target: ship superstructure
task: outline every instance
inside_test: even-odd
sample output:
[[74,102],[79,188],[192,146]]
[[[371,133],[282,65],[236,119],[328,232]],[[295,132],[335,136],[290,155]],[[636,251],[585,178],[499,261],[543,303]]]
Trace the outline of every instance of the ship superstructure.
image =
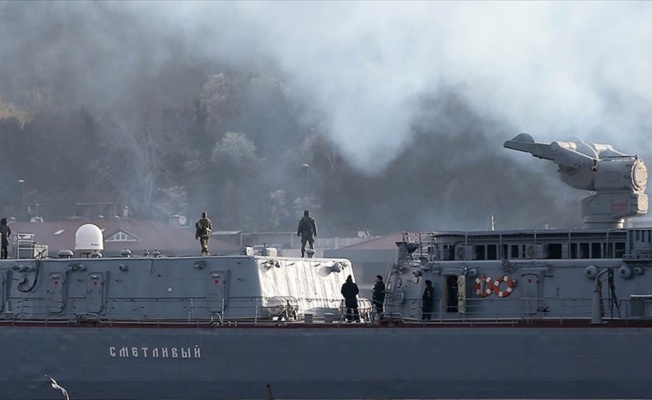
[[533,323],[554,319],[562,323],[584,319],[593,323],[602,323],[604,317],[614,321],[646,318],[650,317],[652,296],[649,266],[652,259],[652,228],[631,229],[590,229],[568,230],[406,233],[399,245],[399,261],[389,268],[387,312],[403,319],[421,320],[422,295],[426,278],[433,281],[436,293],[432,318],[441,321],[506,320]]

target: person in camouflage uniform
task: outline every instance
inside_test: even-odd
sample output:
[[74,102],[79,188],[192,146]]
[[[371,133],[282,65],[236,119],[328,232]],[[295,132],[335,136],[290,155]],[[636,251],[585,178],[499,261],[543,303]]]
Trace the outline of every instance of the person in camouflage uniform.
[[208,245],[210,237],[212,230],[212,222],[208,217],[206,212],[202,212],[201,219],[197,221],[196,225],[196,231],[195,238],[199,239],[201,247],[201,255],[209,255]]

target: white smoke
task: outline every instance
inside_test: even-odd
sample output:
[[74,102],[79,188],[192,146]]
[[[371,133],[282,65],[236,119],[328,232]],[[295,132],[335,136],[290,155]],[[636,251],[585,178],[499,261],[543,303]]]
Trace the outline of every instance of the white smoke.
[[[369,172],[381,170],[411,143],[415,117],[430,112],[421,108],[420,96],[435,97],[444,90],[451,91],[487,121],[498,121],[517,130],[506,132],[490,131],[497,148],[520,132],[527,132],[543,143],[578,136],[589,142],[609,143],[625,153],[652,154],[647,138],[652,124],[649,113],[652,96],[652,56],[647,47],[652,41],[652,3],[644,2],[289,2],[278,1],[208,2],[84,2],[55,3],[47,19],[79,14],[79,20],[97,27],[96,36],[79,40],[96,40],[98,54],[115,45],[134,43],[134,52],[93,65],[93,54],[75,54],[74,58],[58,57],[56,63],[69,61],[82,64],[71,77],[89,76],[85,82],[75,84],[87,88],[93,76],[98,87],[112,87],[111,95],[119,99],[134,86],[126,79],[122,91],[116,81],[131,76],[135,69],[155,70],[167,61],[179,41],[189,54],[237,66],[275,66],[281,71],[291,93],[311,105],[328,133],[354,167]],[[147,43],[141,37],[125,35],[114,37],[112,23],[131,24],[168,39]],[[54,34],[45,56],[76,49],[75,43],[59,43]],[[107,10],[129,14],[129,18],[106,19]],[[42,17],[35,15],[22,21],[38,29]],[[5,37],[0,47],[12,47]],[[45,62],[35,67],[49,68]]]
[[[652,4],[644,2],[286,2],[188,3],[160,3],[159,12],[184,35],[207,53],[230,59],[273,60],[288,74],[288,81],[297,93],[309,94],[319,111],[326,115],[332,137],[357,168],[370,171],[385,167],[397,153],[410,143],[410,134],[419,96],[452,87],[478,113],[487,119],[504,121],[544,142],[578,136],[589,142],[608,142],[624,152],[651,153],[647,138],[652,123],[648,117],[652,95],[652,54],[646,50],[652,39]],[[504,132],[504,136],[496,138],[498,146],[519,132]],[[150,7],[149,2],[135,6],[141,9]]]

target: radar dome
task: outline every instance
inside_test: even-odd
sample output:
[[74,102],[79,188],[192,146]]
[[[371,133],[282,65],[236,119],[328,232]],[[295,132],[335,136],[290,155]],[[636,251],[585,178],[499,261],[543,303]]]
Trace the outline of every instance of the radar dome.
[[75,250],[84,253],[90,253],[103,250],[103,235],[101,229],[97,226],[93,224],[85,224],[78,228],[75,235]]

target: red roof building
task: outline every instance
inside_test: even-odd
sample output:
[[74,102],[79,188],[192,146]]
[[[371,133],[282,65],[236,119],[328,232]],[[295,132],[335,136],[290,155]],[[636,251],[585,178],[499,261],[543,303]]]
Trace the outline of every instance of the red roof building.
[[[387,276],[388,267],[397,260],[397,242],[402,242],[403,232],[399,232],[377,238],[346,247],[336,249],[324,250],[324,257],[343,258],[349,259],[354,266],[356,282],[366,290],[372,287],[375,281],[375,276],[380,275],[386,278]],[[369,297],[369,293],[361,293],[361,297]]]

